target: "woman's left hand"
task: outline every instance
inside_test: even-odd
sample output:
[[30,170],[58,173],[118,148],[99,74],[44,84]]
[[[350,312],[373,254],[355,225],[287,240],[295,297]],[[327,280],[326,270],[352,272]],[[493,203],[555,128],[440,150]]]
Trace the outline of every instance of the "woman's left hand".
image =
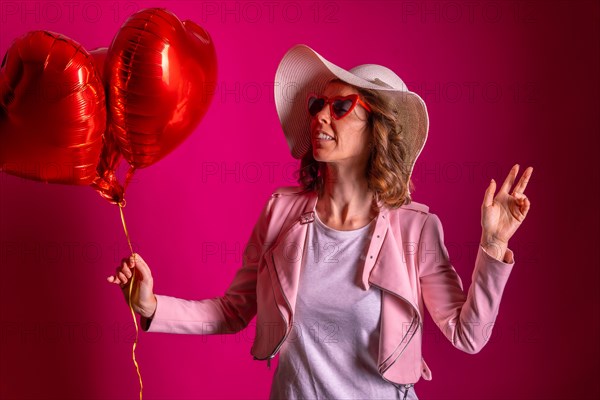
[[482,206],[482,245],[487,248],[495,247],[500,249],[500,254],[496,254],[498,259],[503,256],[508,244],[509,240],[524,220],[530,208],[530,202],[524,192],[533,172],[533,168],[529,167],[524,171],[521,177],[511,193],[509,193],[510,189],[515,181],[519,170],[519,165],[517,163],[510,171],[498,193],[494,196],[496,188],[496,183],[493,178],[485,193],[484,200]]

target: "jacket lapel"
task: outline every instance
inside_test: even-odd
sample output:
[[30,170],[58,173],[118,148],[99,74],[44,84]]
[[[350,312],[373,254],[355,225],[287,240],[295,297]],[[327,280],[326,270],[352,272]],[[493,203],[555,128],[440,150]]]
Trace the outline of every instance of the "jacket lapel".
[[292,314],[295,309],[296,297],[297,297],[299,280],[301,268],[301,262],[304,250],[304,244],[307,231],[307,224],[296,223],[288,232],[285,236],[273,249],[273,257],[274,267],[281,289],[290,309],[288,311]]
[[403,239],[400,230],[394,231],[390,224],[390,209],[380,204],[380,211],[369,247],[359,284],[366,291],[372,284],[400,298],[409,304],[419,316],[419,308],[413,294],[417,292],[415,278],[410,276],[406,257],[403,251]]
[[418,283],[415,280],[419,278],[409,274],[409,269],[406,258],[403,251],[401,233],[390,228],[388,223],[385,235],[378,253],[376,260],[370,269],[369,275],[369,283],[374,285],[389,293],[393,294],[406,302],[413,308],[416,315],[422,320],[419,310],[418,304],[414,296],[417,291],[417,287],[412,287]]
[[318,197],[316,192],[312,192],[307,196],[301,198],[305,199],[305,204],[299,209],[302,210],[301,215],[293,215],[290,221],[285,225],[291,225],[287,231],[283,232],[272,249],[274,268],[284,297],[287,301],[288,310],[291,316],[295,309],[302,260],[304,253],[308,224],[313,223],[316,204]]

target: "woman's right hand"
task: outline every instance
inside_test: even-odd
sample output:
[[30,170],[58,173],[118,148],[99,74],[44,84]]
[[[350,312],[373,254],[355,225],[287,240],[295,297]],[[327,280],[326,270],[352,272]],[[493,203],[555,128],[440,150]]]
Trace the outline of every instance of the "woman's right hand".
[[149,267],[139,254],[135,253],[129,257],[123,258],[120,266],[116,268],[116,274],[108,277],[106,281],[119,285],[125,297],[127,304],[129,304],[129,282],[135,272],[135,278],[133,281],[133,288],[131,288],[131,304],[134,311],[143,317],[150,318],[153,316],[157,306],[157,301],[153,291],[153,278]]

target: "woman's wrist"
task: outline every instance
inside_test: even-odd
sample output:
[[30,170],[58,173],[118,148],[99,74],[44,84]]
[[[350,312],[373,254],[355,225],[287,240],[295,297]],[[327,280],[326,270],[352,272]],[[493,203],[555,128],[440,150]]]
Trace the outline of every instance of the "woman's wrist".
[[157,308],[157,299],[155,295],[153,293],[152,298],[153,296],[153,301],[147,306],[141,307],[140,314],[143,317],[148,319],[152,319],[153,318]]
[[484,232],[483,231],[480,243],[481,246],[489,255],[498,260],[503,261],[505,257],[508,247],[508,243]]

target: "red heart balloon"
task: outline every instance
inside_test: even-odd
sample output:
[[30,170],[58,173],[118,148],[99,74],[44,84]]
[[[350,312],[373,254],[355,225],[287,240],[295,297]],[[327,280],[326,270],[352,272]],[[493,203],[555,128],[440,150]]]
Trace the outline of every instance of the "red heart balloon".
[[108,83],[109,124],[122,154],[134,169],[148,166],[163,158],[192,133],[208,109],[216,86],[216,56],[213,43],[208,33],[191,21],[182,22],[172,13],[163,9],[147,9],[134,14],[125,22],[111,44],[106,63],[106,72]]
[[87,185],[93,181],[102,145],[102,137],[106,124],[106,110],[104,88],[90,56],[80,44],[62,35],[45,31],[32,31],[14,41],[5,55],[0,72],[0,168],[8,173],[22,177],[52,183]]

